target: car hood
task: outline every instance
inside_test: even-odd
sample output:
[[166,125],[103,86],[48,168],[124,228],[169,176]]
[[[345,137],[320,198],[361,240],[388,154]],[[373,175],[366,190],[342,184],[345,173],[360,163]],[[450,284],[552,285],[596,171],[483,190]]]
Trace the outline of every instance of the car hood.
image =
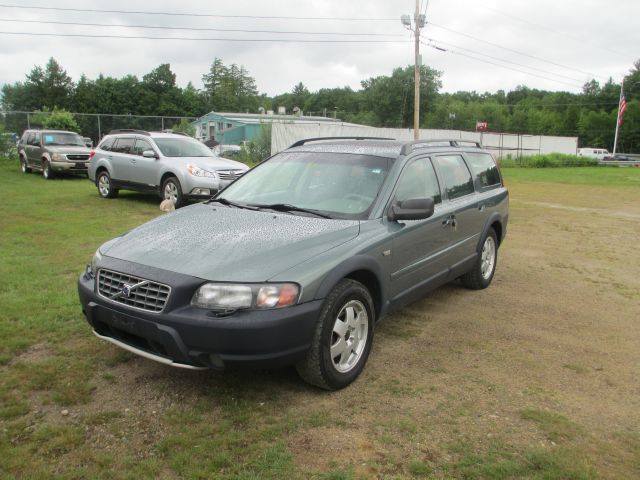
[[69,154],[90,154],[91,150],[86,147],[82,146],[46,146],[46,150],[52,153]]
[[100,253],[115,258],[214,281],[255,282],[266,281],[278,274],[310,258],[355,238],[359,232],[359,222],[355,220],[328,219],[262,211],[254,211],[202,203],[167,214],[140,226],[105,246]]
[[178,160],[186,165],[192,163],[202,168],[212,170],[241,170],[245,171],[249,169],[245,164],[232,160],[221,157],[182,157],[178,158],[170,158],[170,160]]

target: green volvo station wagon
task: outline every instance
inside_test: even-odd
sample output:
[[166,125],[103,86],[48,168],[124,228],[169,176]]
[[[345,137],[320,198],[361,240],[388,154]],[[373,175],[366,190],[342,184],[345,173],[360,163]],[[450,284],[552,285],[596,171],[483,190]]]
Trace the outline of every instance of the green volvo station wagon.
[[132,352],[165,364],[188,369],[218,369],[238,365],[260,368],[294,365],[304,380],[323,389],[341,389],[355,380],[363,369],[371,350],[376,322],[392,311],[424,296],[429,291],[456,278],[472,290],[488,287],[495,273],[499,245],[505,238],[508,216],[508,193],[495,160],[479,143],[456,140],[403,141],[365,138],[324,138],[303,140],[264,161],[209,200],[157,218],[101,245],[78,282],[81,307],[96,336]]

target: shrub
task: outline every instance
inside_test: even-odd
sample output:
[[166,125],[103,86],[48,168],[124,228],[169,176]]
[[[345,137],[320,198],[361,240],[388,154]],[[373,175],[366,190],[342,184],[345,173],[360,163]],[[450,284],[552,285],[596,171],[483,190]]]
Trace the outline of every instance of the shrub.
[[65,110],[54,109],[52,112],[44,111],[34,116],[32,123],[35,125],[41,125],[43,128],[70,131],[80,133],[80,126],[76,121],[72,113]]
[[574,155],[552,153],[550,154],[540,154],[515,158],[509,155],[500,160],[500,166],[503,168],[519,167],[528,168],[545,168],[574,167],[597,166],[599,160],[589,157],[581,157]]

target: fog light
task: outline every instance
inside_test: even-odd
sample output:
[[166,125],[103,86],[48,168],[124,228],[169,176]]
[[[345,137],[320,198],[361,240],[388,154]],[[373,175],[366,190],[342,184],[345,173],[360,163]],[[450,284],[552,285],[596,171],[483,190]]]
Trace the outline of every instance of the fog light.
[[201,188],[194,188],[191,192],[192,195],[211,195],[210,190],[211,189]]

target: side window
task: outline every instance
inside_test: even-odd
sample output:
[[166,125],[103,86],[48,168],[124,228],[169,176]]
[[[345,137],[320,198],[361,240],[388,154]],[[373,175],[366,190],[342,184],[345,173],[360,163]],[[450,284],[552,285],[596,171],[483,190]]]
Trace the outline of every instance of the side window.
[[135,139],[133,138],[118,138],[115,144],[112,149],[113,152],[128,154],[130,154],[133,148],[134,143]]
[[40,139],[41,137],[40,132],[34,132],[34,136],[32,138],[32,142],[31,144],[35,146],[39,146],[40,144]]
[[114,144],[115,138],[116,137],[107,137],[99,144],[98,148],[105,151],[111,151],[112,148]]
[[26,142],[27,145],[33,145],[33,140],[35,136],[36,135],[32,132],[27,135]]
[[428,158],[418,158],[409,164],[403,171],[399,181],[395,196],[395,200],[399,202],[411,199],[422,198],[432,198],[436,204],[441,202],[441,194],[436,175],[432,165]]
[[135,155],[142,156],[143,151],[148,150],[153,150],[152,145],[151,147],[150,143],[145,140],[140,139],[136,139],[135,146],[132,152]]
[[461,155],[445,155],[435,157],[435,161],[438,166],[438,170],[441,175],[447,194],[448,199],[451,200],[470,194],[474,192],[474,186],[472,177]]
[[501,184],[500,175],[496,164],[491,155],[484,153],[466,153],[465,156],[467,160],[467,163],[473,173],[478,179],[479,185],[483,188]]

